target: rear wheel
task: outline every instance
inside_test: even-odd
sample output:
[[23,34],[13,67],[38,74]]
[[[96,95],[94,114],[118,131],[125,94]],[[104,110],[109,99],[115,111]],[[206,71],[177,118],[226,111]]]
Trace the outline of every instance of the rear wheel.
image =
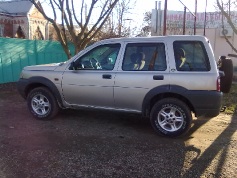
[[188,106],[183,102],[177,99],[173,98],[166,98],[159,101],[153,106],[150,117],[150,121],[153,128],[158,134],[165,136],[172,137],[176,137],[185,134],[189,129],[191,125],[192,119],[191,111],[190,110]]
[[30,111],[36,119],[43,120],[48,120],[53,118],[58,113],[59,109],[58,103],[57,102],[55,98],[52,94],[47,88],[43,87],[40,87],[33,89],[29,94],[27,98],[27,104]]

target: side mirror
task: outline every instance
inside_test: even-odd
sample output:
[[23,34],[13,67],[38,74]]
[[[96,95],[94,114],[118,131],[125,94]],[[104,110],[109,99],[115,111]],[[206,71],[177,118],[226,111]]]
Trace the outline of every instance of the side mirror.
[[76,64],[74,60],[73,62],[71,62],[69,69],[70,70],[77,70],[84,69],[84,65],[82,63]]

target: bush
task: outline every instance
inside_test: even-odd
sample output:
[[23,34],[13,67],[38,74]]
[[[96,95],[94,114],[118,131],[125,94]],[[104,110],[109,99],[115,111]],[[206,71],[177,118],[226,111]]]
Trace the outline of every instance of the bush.
[[228,94],[224,94],[223,101],[223,106],[226,106],[227,107],[225,113],[228,114],[235,114],[237,111],[237,84],[232,84],[230,92]]

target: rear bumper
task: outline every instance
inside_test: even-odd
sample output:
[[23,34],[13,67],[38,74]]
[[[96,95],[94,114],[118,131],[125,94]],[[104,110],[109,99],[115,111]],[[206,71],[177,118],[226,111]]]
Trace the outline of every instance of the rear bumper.
[[219,115],[222,105],[222,100],[223,96],[222,92],[214,91],[189,91],[187,95],[187,97],[192,104],[194,109],[195,115],[201,117],[199,116],[208,117],[214,117],[218,115]]

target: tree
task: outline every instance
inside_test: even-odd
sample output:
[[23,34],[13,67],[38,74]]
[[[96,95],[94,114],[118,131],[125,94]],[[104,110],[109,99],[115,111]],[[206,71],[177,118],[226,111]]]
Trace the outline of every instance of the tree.
[[145,12],[143,20],[143,24],[144,26],[142,27],[140,33],[136,36],[148,36],[150,34],[151,30],[151,19],[152,13],[150,12]]
[[113,12],[110,15],[100,32],[98,39],[103,39],[112,38],[125,37],[130,36],[131,30],[130,24],[132,20],[130,17],[131,11],[129,10],[132,10],[136,3],[136,1],[126,0],[119,0],[119,1],[114,8]]
[[[231,17],[232,13],[231,13],[233,8],[234,10],[237,6],[237,1],[235,0],[229,0],[226,2],[221,1],[223,0],[219,1],[221,0],[216,0],[217,6],[221,12],[222,16],[223,14],[222,23],[222,27],[224,31],[225,28],[224,23],[224,19],[223,21],[224,17],[231,28],[232,28],[234,33],[237,34],[237,28],[235,26],[234,22],[233,22]],[[233,46],[232,42],[225,36],[225,33],[224,36],[226,40],[226,41],[237,54],[237,48]]]
[[[75,49],[75,53],[77,53],[81,50],[84,49],[101,29],[104,24],[111,13],[113,9],[119,0],[91,0],[91,3],[88,8],[88,14],[87,11],[87,5],[84,0],[82,0],[79,2],[76,0],[49,0],[47,1],[51,10],[52,14],[45,11],[41,4],[38,0],[29,0],[34,4],[37,9],[44,17],[47,20],[52,24],[56,32],[58,38],[65,52],[70,59],[71,55],[68,45],[69,40],[68,35],[69,34],[71,42],[73,43]],[[78,26],[79,30],[75,29],[76,26]],[[56,21],[60,20],[60,24]]]
[[117,24],[118,35],[121,36],[125,36],[125,35],[121,33],[124,31],[121,31],[125,28],[124,24],[126,20],[130,20],[129,18],[125,19],[126,18],[125,15],[129,13],[129,10],[133,9],[130,7],[131,1],[129,0],[120,0],[116,6],[115,7],[116,13],[117,13],[116,17],[117,15],[117,20],[115,21],[119,22]]

